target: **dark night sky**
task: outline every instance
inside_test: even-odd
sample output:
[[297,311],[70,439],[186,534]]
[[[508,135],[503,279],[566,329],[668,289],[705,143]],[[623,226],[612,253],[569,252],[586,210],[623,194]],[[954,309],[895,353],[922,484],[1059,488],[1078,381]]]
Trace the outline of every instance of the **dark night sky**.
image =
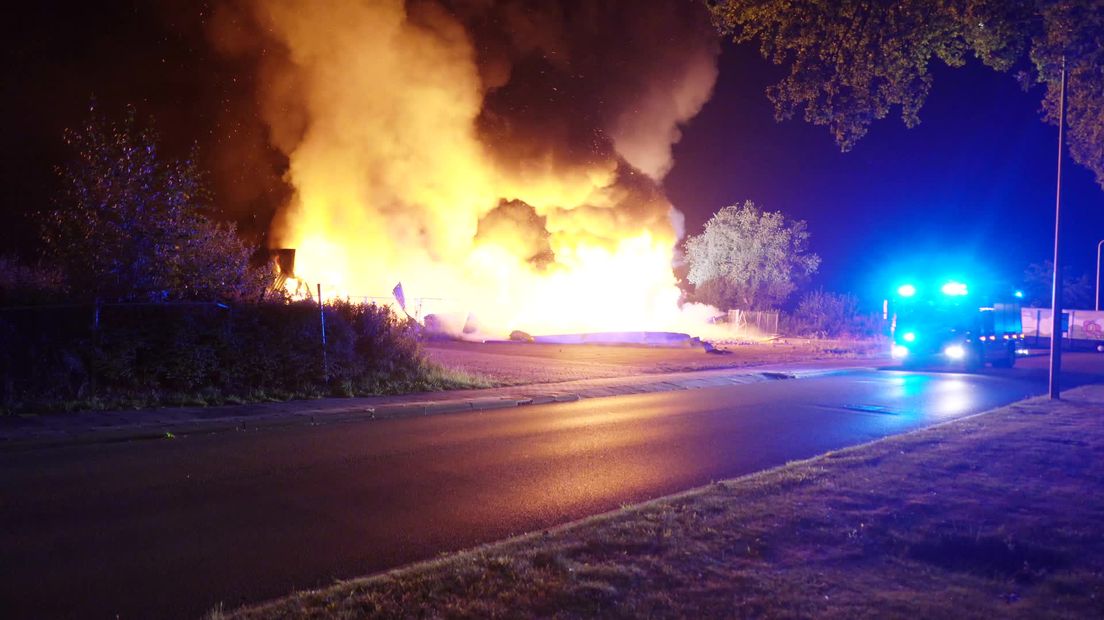
[[[851,153],[840,153],[826,130],[797,120],[777,124],[763,90],[780,75],[750,48],[724,43],[718,83],[713,98],[687,128],[675,150],[676,164],[664,183],[672,202],[687,214],[687,231],[694,233],[716,208],[746,200],[809,222],[813,248],[824,260],[814,285],[857,292],[868,300],[880,299],[884,266],[925,249],[935,256],[971,255],[1014,278],[1029,263],[1049,258],[1052,248],[1056,128],[1042,124],[1037,113],[1041,91],[1022,92],[1012,78],[973,64],[961,70],[936,67],[934,90],[921,113],[922,125],[910,131],[894,116],[876,124]],[[3,98],[4,138],[1,197],[10,222],[0,230],[0,253],[31,248],[30,211],[47,207],[53,168],[63,155],[61,128],[80,121],[92,93],[109,111],[129,102],[155,117],[168,149],[183,152],[194,139],[209,159],[216,150],[231,158],[251,183],[226,182],[215,190],[240,192],[234,201],[247,206],[227,215],[254,236],[266,227],[267,217],[259,206],[277,201],[283,190],[275,179],[248,174],[279,159],[259,146],[264,136],[246,103],[253,88],[246,71],[218,58],[205,44],[196,3],[174,0],[158,9],[139,1],[77,4],[42,3],[17,9],[6,19]],[[1093,272],[1096,242],[1104,236],[1104,195],[1087,170],[1068,162],[1064,187],[1066,257],[1077,274]],[[244,145],[235,151],[216,148],[229,141]]]
[[[694,230],[714,208],[746,199],[808,221],[814,250],[825,260],[814,283],[829,289],[855,291],[869,300],[878,300],[886,266],[922,254],[937,262],[946,254],[969,257],[1012,279],[1019,276],[1026,264],[1050,258],[1053,244],[1057,128],[1042,123],[1037,112],[1042,90],[1022,91],[1010,75],[997,73],[974,62],[961,70],[937,66],[933,91],[921,114],[922,124],[910,130],[895,116],[875,124],[868,135],[850,153],[840,153],[826,129],[795,120],[776,124],[763,90],[779,75],[750,48],[725,47],[716,93],[697,118],[693,120],[676,149],[676,165],[665,183],[671,199],[688,213],[688,229]],[[1104,193],[1094,182],[1091,173],[1067,160],[1063,184],[1064,258],[1076,273],[1092,273],[1097,241],[1104,237]]]

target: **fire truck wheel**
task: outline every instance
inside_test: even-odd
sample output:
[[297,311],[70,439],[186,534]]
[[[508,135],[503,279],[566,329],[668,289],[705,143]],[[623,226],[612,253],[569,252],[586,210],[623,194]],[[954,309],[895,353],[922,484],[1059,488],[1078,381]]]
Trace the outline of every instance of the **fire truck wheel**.
[[963,364],[966,371],[971,372],[975,371],[984,366],[985,362],[983,349],[979,346],[967,346],[966,355]]
[[993,367],[1006,368],[1010,368],[1014,367],[1016,361],[1015,346],[1011,344],[1006,349],[1005,356],[993,362]]

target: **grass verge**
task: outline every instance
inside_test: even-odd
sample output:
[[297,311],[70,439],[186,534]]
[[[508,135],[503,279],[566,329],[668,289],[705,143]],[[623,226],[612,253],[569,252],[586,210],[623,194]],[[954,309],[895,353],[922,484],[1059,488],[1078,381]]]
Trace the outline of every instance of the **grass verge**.
[[1029,400],[982,415],[840,451],[500,543],[231,612],[212,611],[210,618],[522,617],[782,617],[875,618],[898,617],[1104,617],[1104,385],[1071,390],[1062,402]]
[[407,375],[364,379],[357,382],[344,381],[292,389],[269,388],[246,391],[229,391],[217,388],[186,391],[144,390],[75,399],[37,402],[32,405],[17,404],[9,411],[0,411],[0,415],[28,411],[40,414],[92,411],[113,411],[145,409],[159,407],[199,407],[314,399],[332,397],[357,397],[405,394],[451,390],[492,388],[498,384],[482,374],[426,361]]

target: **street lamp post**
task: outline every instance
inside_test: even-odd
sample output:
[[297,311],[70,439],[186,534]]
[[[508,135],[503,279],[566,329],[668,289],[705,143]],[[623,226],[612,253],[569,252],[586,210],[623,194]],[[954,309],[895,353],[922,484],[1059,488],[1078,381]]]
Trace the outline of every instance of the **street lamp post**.
[[1097,251],[1096,272],[1096,295],[1095,310],[1100,311],[1100,286],[1101,282],[1100,278],[1101,274],[1101,248],[1104,243],[1104,239],[1098,242]]
[[1060,256],[1060,206],[1062,161],[1063,157],[1064,103],[1067,76],[1066,71],[1066,61],[1063,56],[1061,72],[1061,83],[1059,97],[1059,122],[1055,219],[1052,305],[1049,377],[1049,398],[1055,400],[1060,398],[1061,343],[1062,337],[1062,303],[1061,296],[1062,290]]

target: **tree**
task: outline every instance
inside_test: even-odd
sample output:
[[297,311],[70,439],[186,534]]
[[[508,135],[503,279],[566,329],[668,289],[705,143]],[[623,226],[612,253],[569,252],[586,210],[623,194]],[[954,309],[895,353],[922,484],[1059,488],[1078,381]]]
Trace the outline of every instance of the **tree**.
[[[1053,289],[1053,262],[1049,259],[1039,263],[1031,263],[1024,272],[1024,304],[1036,307],[1050,307],[1052,303]],[[1088,309],[1094,306],[1094,291],[1093,284],[1088,275],[1073,276],[1069,267],[1065,266],[1062,271],[1063,293],[1062,306],[1067,309]]]
[[695,299],[722,308],[762,309],[775,306],[783,301],[796,289],[798,282],[815,272],[821,262],[819,256],[807,252],[809,235],[804,221],[788,221],[781,212],[762,212],[750,200],[741,205],[728,206],[717,212],[706,224],[702,234],[688,238],[685,245],[689,269],[687,278],[695,287]]
[[139,127],[134,109],[128,108],[122,122],[112,122],[94,108],[81,128],[65,130],[65,142],[75,151],[71,162],[57,170],[62,186],[55,209],[46,215],[42,234],[48,256],[62,269],[70,297],[119,301],[203,300],[260,296],[264,286],[264,275],[248,267],[250,253],[231,226],[216,223],[204,215],[209,197],[194,159],[169,159],[160,154],[155,133],[150,127]]
[[869,337],[878,333],[880,326],[877,316],[860,312],[858,298],[851,294],[844,294],[814,290],[803,294],[789,320],[789,328],[794,335],[808,335],[820,337]]
[[763,57],[778,65],[789,65],[789,74],[767,91],[779,120],[788,119],[801,110],[807,122],[828,126],[841,149],[848,150],[866,133],[872,121],[885,118],[893,107],[899,108],[903,122],[910,127],[919,123],[919,113],[933,84],[929,68],[936,59],[952,67],[962,67],[970,53],[999,72],[1019,69],[1017,76],[1026,89],[1032,83],[1046,84],[1042,113],[1047,121],[1056,124],[1060,69],[1065,58],[1069,76],[1067,123],[1071,157],[1094,172],[1098,183],[1104,188],[1104,4],[1099,0],[904,0],[889,2],[872,0],[708,0],[718,28],[738,43],[756,41]]
[[29,264],[11,256],[0,256],[0,306],[16,306],[55,302],[63,298],[63,276],[58,270],[41,264]]

